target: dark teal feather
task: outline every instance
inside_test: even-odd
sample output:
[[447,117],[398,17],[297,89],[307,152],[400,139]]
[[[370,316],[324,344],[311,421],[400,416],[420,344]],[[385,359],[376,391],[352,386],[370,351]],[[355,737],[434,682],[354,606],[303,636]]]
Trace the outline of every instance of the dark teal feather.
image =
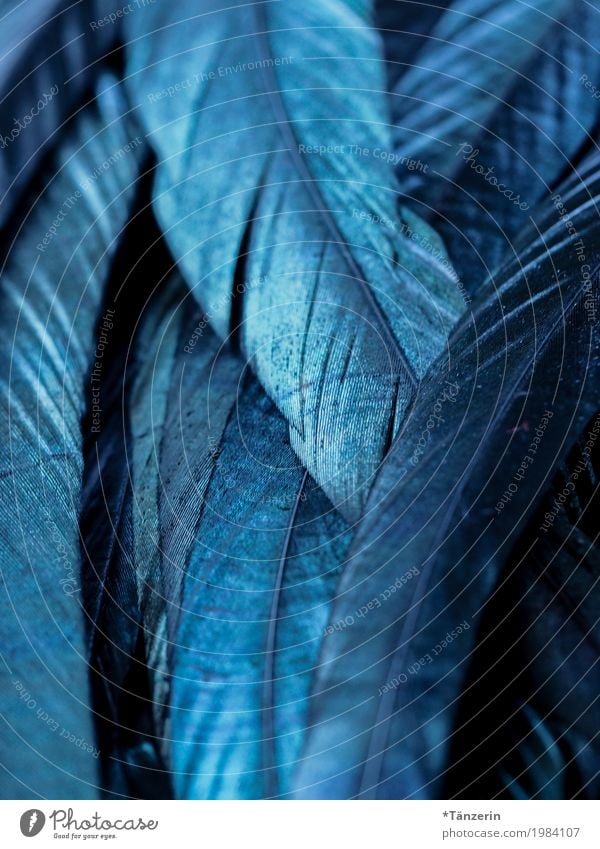
[[[95,83],[98,77],[100,60],[109,61],[120,28],[96,26],[96,30],[90,25],[109,11],[104,0],[81,0],[68,4],[58,0],[12,0],[0,12],[0,28],[4,39],[0,60],[0,223],[1,227],[9,224],[16,202],[39,169],[45,155],[62,143],[64,130],[69,121],[82,107],[93,99]],[[115,0],[115,8],[121,7]]]
[[[444,238],[458,275],[471,293],[475,292],[482,279],[497,269],[527,221],[532,208],[557,185],[572,168],[576,169],[587,151],[593,148],[600,124],[600,104],[585,83],[600,78],[600,55],[595,45],[600,44],[600,10],[586,2],[569,3],[560,22],[553,23],[542,43],[502,101],[497,101],[485,128],[480,129],[462,153],[455,149],[457,169],[452,181],[442,184],[434,177],[418,194],[432,206],[429,219]],[[497,180],[509,197],[502,193],[477,170]]]
[[398,157],[406,156],[422,160],[429,170],[410,172],[399,162],[402,189],[410,196],[415,196],[436,208],[440,184],[453,179],[462,164],[456,150],[461,143],[474,143],[488,125],[493,114],[504,105],[505,99],[513,86],[518,85],[528,64],[543,57],[546,49],[545,39],[554,21],[564,15],[571,4],[564,0],[545,0],[532,4],[516,0],[455,0],[439,18],[413,63],[401,77],[391,99],[394,150]]
[[[357,627],[332,634],[325,643],[313,730],[296,786],[299,795],[382,797],[437,797],[443,779],[460,695],[481,610],[494,588],[517,537],[550,482],[558,462],[583,431],[598,404],[598,343],[594,318],[598,308],[599,231],[597,226],[600,162],[594,156],[580,167],[581,184],[573,178],[560,190],[586,245],[591,281],[583,280],[575,246],[550,201],[544,201],[532,226],[517,246],[518,260],[509,260],[497,277],[483,284],[471,318],[463,320],[451,338],[448,357],[440,360],[427,379],[403,438],[396,443],[381,471],[353,545],[353,556],[338,591],[334,615],[338,622],[384,591],[409,569],[416,569],[419,577]],[[518,486],[506,505],[498,506],[539,426],[543,434],[533,463],[528,464],[526,485]],[[466,626],[436,655],[434,649],[466,620]]]
[[586,426],[578,442],[561,467],[513,549],[500,578],[498,587],[483,613],[477,645],[470,661],[465,694],[460,703],[449,768],[445,776],[445,794],[467,798],[597,799],[600,780],[598,718],[600,714],[600,698],[597,684],[600,647],[600,623],[598,618],[600,559],[597,543],[597,529],[600,416],[596,413]]
[[[376,154],[392,150],[380,42],[370,27],[371,4],[331,2],[305,8],[300,31],[290,4],[242,4],[222,10],[207,2],[201,10],[159,6],[150,8],[128,51],[128,86],[161,163],[155,189],[156,213],[188,282],[215,330],[238,347],[290,424],[291,445],[337,507],[349,518],[358,519],[376,470],[412,399],[416,384],[444,343],[464,305],[447,263],[433,255],[439,239],[421,220],[399,208],[392,164]],[[331,147],[320,155],[309,151],[325,139]],[[167,59],[173,51],[178,54],[177,70]],[[181,52],[179,46],[183,34],[191,49]],[[363,154],[350,148],[360,138]],[[407,235],[407,220],[414,236]]]
[[171,732],[174,739],[174,771],[180,795],[187,798],[256,798],[285,794],[299,758],[310,705],[310,689],[320,645],[327,623],[329,602],[337,582],[348,539],[346,525],[301,466],[290,447],[286,422],[253,379],[247,378],[242,387],[223,436],[218,459],[206,494],[185,580],[180,618],[173,651]]
[[[137,144],[96,179],[92,179],[96,168],[137,137],[137,126],[123,115],[127,111],[111,77],[101,79],[97,103],[83,110],[62,143],[60,152],[45,173],[45,188],[23,211],[17,239],[9,250],[1,275],[2,437],[0,566],[3,580],[3,614],[0,618],[3,732],[1,736],[2,797],[90,798],[98,794],[98,753],[90,708],[78,528],[83,467],[81,421],[89,396],[88,373],[97,344],[95,330],[117,242],[129,215],[143,144]],[[60,736],[62,729],[84,743],[77,745]],[[31,709],[19,693],[28,692],[36,704]],[[48,236],[62,208],[64,215],[54,234]],[[63,205],[68,198],[75,198],[67,209]]]
[[286,423],[239,358],[223,347],[195,309],[187,289],[174,275],[162,281],[163,292],[150,307],[139,338],[146,364],[138,368],[131,395],[135,438],[132,469],[134,548],[156,728],[163,729],[160,751],[171,769],[176,797],[259,797],[285,794],[300,754],[310,706],[310,690],[329,605],[349,538],[345,523],[298,462],[290,446]]

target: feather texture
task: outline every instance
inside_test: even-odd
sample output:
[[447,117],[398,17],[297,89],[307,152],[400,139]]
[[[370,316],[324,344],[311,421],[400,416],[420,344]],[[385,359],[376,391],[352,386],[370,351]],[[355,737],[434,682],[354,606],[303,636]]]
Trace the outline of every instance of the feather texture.
[[245,381],[227,424],[212,477],[206,493],[186,575],[178,630],[173,651],[171,732],[176,741],[174,767],[181,796],[199,798],[256,798],[284,794],[298,760],[306,724],[312,675],[327,620],[327,611],[349,539],[345,523],[299,464],[290,446],[286,423],[255,380]]
[[[0,621],[2,652],[2,795],[7,798],[37,795],[52,798],[86,798],[96,796],[98,755],[90,711],[78,528],[82,474],[82,419],[89,389],[85,381],[98,343],[94,335],[116,242],[129,214],[142,146],[135,143],[137,128],[121,116],[126,111],[112,78],[102,80],[96,105],[83,110],[46,177],[48,183],[24,215],[18,237],[7,256],[1,276],[2,443],[0,564],[3,582],[3,615]],[[132,141],[134,145],[99,176],[94,171]]]
[[[588,423],[580,439],[566,459],[510,555],[493,598],[483,612],[479,640],[471,661],[465,697],[461,701],[450,767],[444,780],[448,795],[476,798],[598,798],[598,701],[597,672],[600,637],[597,616],[599,559],[595,518],[598,501],[598,456],[597,437],[600,421],[597,413]],[[463,746],[467,739],[479,743]]]
[[[418,380],[445,343],[448,331],[464,305],[448,268],[432,254],[436,236],[421,220],[398,208],[393,168],[380,154],[391,151],[379,43],[368,26],[371,5],[335,2],[308,8],[299,30],[289,4],[237,5],[221,11],[210,3],[191,9],[156,7],[145,16],[146,36],[133,41],[128,60],[128,83],[161,163],[155,191],[156,213],[190,286],[222,339],[231,337],[290,424],[291,445],[337,507],[349,518],[358,518],[374,473],[408,407]],[[157,62],[154,41],[160,35],[164,56],[178,52],[177,81],[166,59]],[[194,47],[180,55],[178,45],[182,32]],[[335,50],[325,34],[336,34]],[[360,74],[360,87],[347,84]],[[215,230],[215,219],[225,223]]]
[[600,119],[598,100],[584,83],[600,76],[600,57],[595,47],[600,38],[600,11],[587,2],[570,3],[563,20],[552,24],[543,41],[503,99],[497,102],[484,128],[478,128],[467,144],[460,138],[453,152],[458,166],[451,181],[442,184],[434,175],[419,195],[434,209],[428,218],[445,240],[457,273],[472,294],[484,278],[498,269],[536,204],[559,183],[593,146]]
[[118,28],[93,26],[93,22],[106,13],[105,3],[95,0],[78,0],[67,7],[61,0],[26,0],[26,2],[12,2],[0,11],[0,24],[3,34],[3,52],[0,58],[0,176],[0,226],[8,224],[16,202],[42,162],[42,158],[62,139],[62,132],[72,115],[93,99],[99,61],[107,57],[116,40]]
[[532,4],[517,0],[457,0],[441,15],[411,67],[402,76],[392,98],[395,148],[398,157],[422,158],[432,173],[403,171],[402,187],[409,194],[423,195],[424,202],[435,200],[436,178],[451,180],[461,163],[456,150],[460,144],[473,142],[481,133],[492,115],[503,103],[504,99],[529,62],[545,54],[543,38],[553,23],[565,13],[570,4],[563,0],[545,0]]
[[[154,384],[135,430],[141,452],[132,467],[135,533],[141,544],[135,553],[157,728],[164,729],[162,752],[172,771],[175,796],[183,798],[252,798],[284,794],[299,755],[307,718],[312,674],[348,538],[346,525],[298,462],[290,446],[287,425],[243,363],[217,339],[194,309],[187,287],[171,277],[141,338],[147,340],[146,364],[134,382],[133,399],[151,379]],[[162,381],[167,369],[170,377],[168,391]]]
[[600,265],[597,51],[598,9],[583,0],[440,0],[329,0],[301,7],[286,0],[108,5],[97,0],[1,2],[6,48],[0,62],[1,361],[0,474],[1,674],[0,795],[75,798],[592,798],[598,794],[597,457]]
[[[582,277],[574,245],[553,205],[546,202],[519,247],[519,261],[509,261],[500,274],[482,287],[471,318],[463,320],[453,335],[448,354],[430,374],[403,438],[397,442],[383,467],[353,545],[353,556],[337,595],[334,617],[338,622],[383,594],[413,568],[419,576],[360,626],[335,633],[326,641],[319,678],[312,737],[296,787],[299,793],[329,796],[435,797],[439,790],[460,692],[482,607],[493,589],[519,529],[537,503],[561,455],[572,445],[596,410],[598,345],[594,318],[598,296],[598,159],[594,156],[581,166],[581,183],[573,179],[560,190],[586,246],[591,278]],[[528,485],[520,487],[512,477],[525,465]]]

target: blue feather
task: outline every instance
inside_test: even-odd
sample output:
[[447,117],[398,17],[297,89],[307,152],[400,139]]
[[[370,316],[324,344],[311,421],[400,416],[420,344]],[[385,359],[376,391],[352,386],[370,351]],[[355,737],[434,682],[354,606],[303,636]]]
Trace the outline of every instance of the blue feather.
[[[465,305],[448,268],[434,253],[435,233],[413,215],[408,232],[391,163],[382,157],[392,149],[380,43],[370,26],[371,5],[335,2],[305,8],[299,40],[294,10],[287,4],[240,4],[221,11],[212,3],[190,6],[188,16],[181,8],[153,7],[143,19],[144,36],[137,30],[127,55],[128,86],[160,160],[154,197],[157,216],[188,282],[220,337],[232,339],[289,422],[291,443],[311,474],[347,518],[359,517],[376,469],[406,413],[419,379],[445,344],[449,330]],[[177,66],[156,58],[155,39],[161,39],[161,55],[178,54]],[[178,46],[183,34],[190,48],[182,53]]]
[[310,701],[310,690],[329,605],[349,538],[346,525],[295,457],[289,443],[287,425],[243,363],[218,340],[191,302],[189,291],[174,274],[163,282],[164,291],[147,313],[139,342],[145,361],[132,385],[130,414],[135,438],[131,470],[134,511],[135,560],[157,729],[164,729],[161,750],[172,771],[176,797],[253,797],[284,795],[301,752]]
[[174,739],[174,774],[180,796],[198,798],[257,798],[285,793],[298,760],[306,726],[312,676],[327,621],[329,601],[336,585],[348,538],[346,526],[298,462],[289,444],[286,422],[254,380],[246,380],[225,431],[203,507],[185,579],[181,613],[173,651],[171,729]]
[[17,201],[40,168],[44,155],[63,142],[63,131],[70,118],[92,99],[100,60],[108,58],[117,38],[118,27],[92,27],[90,23],[107,14],[103,0],[82,0],[68,5],[61,0],[29,0],[25,3],[12,0],[1,11],[0,26],[3,36],[3,52],[0,58],[0,174],[0,226],[7,226]]
[[[437,796],[447,761],[457,708],[481,611],[528,516],[533,512],[562,455],[578,438],[597,409],[599,340],[591,309],[597,310],[600,248],[596,209],[600,191],[598,155],[582,164],[577,180],[573,178],[559,188],[587,248],[592,280],[582,278],[574,244],[551,201],[544,201],[518,247],[518,259],[508,260],[499,275],[482,285],[471,318],[462,320],[453,335],[448,354],[432,370],[405,433],[387,457],[353,543],[352,557],[339,589],[333,614],[338,622],[386,591],[413,568],[417,575],[361,625],[330,635],[317,682],[316,713],[303,767],[295,783],[298,795],[396,798]],[[533,438],[521,427],[522,421],[541,429],[533,464],[527,464],[527,485],[511,487],[506,507],[502,498]]]
[[[587,149],[591,149],[600,114],[600,105],[584,82],[600,77],[600,57],[594,45],[600,41],[600,10],[585,2],[570,3],[561,20],[553,24],[503,99],[497,100],[494,92],[488,93],[494,107],[484,127],[477,128],[466,146],[454,149],[457,167],[452,180],[444,182],[430,172],[418,192],[419,198],[431,207],[429,218],[446,242],[456,270],[468,290],[473,294],[484,278],[497,270],[528,218],[531,209],[580,162]],[[468,138],[459,139],[461,147]]]
[[[2,496],[0,562],[4,613],[0,620],[0,640],[3,655],[0,711],[4,728],[0,739],[1,795],[5,797],[89,798],[97,795],[98,757],[89,701],[87,656],[82,605],[78,522],[82,481],[82,418],[91,388],[85,383],[96,347],[95,329],[115,247],[128,216],[143,144],[111,163],[110,170],[94,179],[94,171],[137,136],[136,125],[121,116],[127,111],[111,78],[102,78],[96,105],[84,109],[61,145],[60,154],[45,173],[46,187],[24,212],[18,235],[3,265],[0,288],[2,383],[1,394]],[[68,734],[81,744],[69,743]]]
[[456,0],[439,18],[429,35],[427,42],[415,58],[414,64],[402,75],[392,97],[392,118],[394,125],[394,149],[397,155],[422,159],[429,171],[407,172],[401,161],[398,167],[402,174],[403,190],[436,207],[440,181],[452,180],[461,164],[457,149],[460,144],[474,142],[484,130],[494,112],[500,108],[513,85],[518,84],[526,65],[544,53],[543,40],[552,24],[564,14],[570,5],[566,0],[543,0],[534,4],[512,0]]

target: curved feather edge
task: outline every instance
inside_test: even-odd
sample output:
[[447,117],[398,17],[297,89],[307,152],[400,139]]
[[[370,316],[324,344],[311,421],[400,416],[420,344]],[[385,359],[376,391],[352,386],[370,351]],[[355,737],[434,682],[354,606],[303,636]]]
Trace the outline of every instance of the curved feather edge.
[[[136,144],[101,173],[95,170],[136,137],[136,128],[121,116],[127,111],[111,77],[100,79],[97,103],[82,111],[46,175],[47,186],[25,211],[16,240],[9,249],[0,280],[2,384],[2,470],[0,478],[4,508],[1,515],[0,560],[4,612],[0,622],[2,653],[1,752],[3,797],[90,798],[98,793],[98,757],[89,700],[87,647],[84,635],[78,523],[82,480],[82,419],[87,399],[86,376],[96,348],[95,329],[116,245],[129,213],[143,145]],[[70,735],[85,742],[80,747],[64,739]],[[63,210],[60,225],[56,224],[57,213]]]
[[[289,422],[293,446],[305,466],[347,518],[358,519],[377,468],[410,405],[416,381],[446,344],[447,335],[465,305],[447,266],[433,255],[437,237],[423,221],[400,207],[391,164],[380,154],[391,149],[379,40],[371,23],[371,5],[332,1],[308,8],[300,41],[292,8],[282,3],[269,5],[262,27],[255,4],[238,4],[223,10],[214,3],[149,9],[127,52],[128,86],[160,160],[155,193],[156,214],[186,279],[218,334],[238,347]],[[177,81],[167,56],[178,54]],[[191,50],[181,54],[179,44],[183,32]],[[347,140],[362,137],[362,155]],[[334,52],[325,32],[340,36]],[[156,61],[155,38],[161,37],[161,58]],[[278,114],[288,130],[283,145]],[[360,87],[347,84],[361,72]],[[322,60],[310,61],[316,50]]]
[[443,237],[457,273],[470,293],[475,293],[482,280],[499,269],[513,242],[527,222],[531,210],[572,171],[576,172],[587,151],[592,150],[600,121],[600,106],[584,85],[585,80],[600,76],[600,54],[594,45],[600,42],[600,10],[585,2],[577,2],[570,5],[562,20],[551,25],[542,42],[543,49],[536,49],[521,73],[515,77],[510,91],[500,100],[496,100],[483,128],[473,135],[459,139],[453,153],[458,165],[450,180],[443,181],[432,175],[418,191],[419,198],[426,206],[422,212]]
[[[434,198],[436,178],[451,179],[461,165],[456,148],[462,143],[472,143],[482,132],[512,86],[517,83],[528,62],[545,51],[544,37],[553,23],[560,19],[570,5],[566,0],[543,0],[534,5],[510,0],[456,0],[438,19],[422,49],[402,76],[391,98],[392,119],[395,126],[394,138],[403,187],[407,194]],[[422,158],[432,173],[425,174],[421,170],[410,173],[405,172],[402,157]]]
[[[580,180],[571,179],[561,190],[562,209],[547,201],[517,247],[517,258],[483,286],[471,318],[462,320],[450,341],[449,356],[438,363],[424,383],[403,438],[394,446],[379,476],[353,546],[354,555],[339,588],[334,614],[337,622],[378,598],[379,606],[356,627],[332,635],[325,643],[305,761],[294,784],[298,796],[436,798],[446,767],[458,699],[465,676],[478,619],[518,533],[547,488],[557,463],[579,436],[597,408],[599,347],[597,333],[599,234],[598,228],[599,160],[593,156],[581,167]],[[533,442],[530,431],[541,436],[535,444],[535,459],[506,505],[501,499]],[[577,259],[577,246],[565,226],[565,209],[573,217],[586,249],[586,270]]]
[[170,726],[175,743],[173,757],[178,795],[188,798],[258,798],[285,794],[298,757],[305,726],[312,674],[327,620],[327,609],[342,566],[348,539],[347,527],[297,461],[287,438],[286,423],[255,379],[247,378],[236,402],[235,413],[227,424],[204,501],[182,593],[182,609],[173,652]]
[[3,34],[3,46],[0,58],[0,184],[0,227],[8,224],[15,205],[42,162],[43,157],[62,140],[62,133],[70,119],[86,104],[93,100],[99,65],[108,61],[118,36],[120,27],[93,27],[92,23],[107,14],[106,3],[101,0],[83,0],[67,5],[59,0],[29,0],[24,3],[12,2],[10,9],[4,9],[0,24]]
[[482,615],[477,642],[459,706],[450,759],[451,765],[444,778],[444,797],[456,798],[597,799],[599,790],[598,756],[600,703],[598,687],[600,560],[596,520],[600,491],[598,487],[600,414],[596,414],[557,472],[551,485],[525,527],[504,567],[494,594]]

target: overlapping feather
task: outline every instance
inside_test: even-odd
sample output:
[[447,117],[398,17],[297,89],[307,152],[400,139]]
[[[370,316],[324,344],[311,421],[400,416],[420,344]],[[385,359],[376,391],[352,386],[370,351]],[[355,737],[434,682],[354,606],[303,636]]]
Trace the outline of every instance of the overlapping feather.
[[598,406],[597,278],[600,259],[598,220],[598,156],[592,156],[580,167],[580,180],[573,178],[560,190],[586,247],[592,285],[577,258],[576,248],[552,202],[546,201],[519,245],[518,257],[481,288],[472,316],[463,320],[454,332],[447,355],[430,372],[403,438],[396,443],[381,471],[353,544],[352,559],[344,574],[332,615],[339,622],[384,593],[412,568],[419,576],[357,627],[334,632],[324,644],[312,736],[296,786],[299,795],[346,797],[436,797],[443,781],[461,687],[464,682],[480,616],[525,521],[548,486],[559,458],[578,438]]
[[[207,3],[151,4],[94,39],[87,57],[79,49],[105,10],[92,1],[69,7],[40,1],[40,27],[32,35],[16,8],[6,14],[11,48],[3,59],[0,115],[17,114],[30,88],[60,76],[61,92],[8,148],[0,180],[5,222],[26,188],[27,217],[4,231],[2,356],[5,362],[2,542],[0,552],[6,615],[0,621],[3,675],[2,795],[216,798],[307,797],[422,797],[477,794],[551,797],[595,792],[593,631],[595,543],[584,522],[597,484],[592,474],[541,545],[537,517],[572,467],[572,448],[598,409],[598,158],[592,151],[598,111],[580,76],[595,73],[597,10],[579,1],[569,28],[564,0],[424,4],[334,0],[299,8],[287,2]],[[64,118],[90,94],[96,62],[119,68],[110,47],[123,37],[125,105],[112,77],[66,128]],[[494,166],[529,208],[518,210],[456,152],[461,144]],[[503,634],[526,628],[511,657],[523,670],[503,691],[507,662],[488,650],[491,638],[506,617]],[[59,148],[38,199],[29,179],[53,144]],[[573,655],[576,668],[553,693],[546,680]],[[514,491],[506,489],[540,429],[533,458]],[[96,347],[112,305],[116,312],[100,367]],[[104,407],[97,430],[91,391],[98,370]],[[506,747],[490,731],[498,710],[506,711]],[[563,623],[559,606],[575,592],[574,615]],[[505,617],[507,592],[522,594],[516,611]],[[536,652],[545,639],[548,660],[535,666]],[[81,744],[65,744],[54,719]],[[496,686],[486,710],[473,708]],[[583,561],[591,576],[574,575]]]
[[[87,379],[97,346],[95,330],[115,248],[130,211],[143,143],[135,144],[138,128],[124,116],[126,109],[112,77],[102,78],[96,103],[81,112],[44,177],[39,196],[25,211],[13,245],[9,245],[1,276],[2,437],[0,566],[2,571],[3,614],[0,618],[0,643],[2,647],[2,796],[9,797],[89,798],[98,794],[98,754],[89,697],[87,648],[84,633],[79,518],[83,466],[81,420],[92,391]],[[98,175],[96,168],[133,141],[134,146]]]
[[10,3],[11,8],[1,9],[0,25],[3,35],[3,47],[0,59],[0,220],[2,226],[9,224],[16,202],[39,169],[44,156],[59,142],[70,117],[93,97],[93,85],[98,76],[100,62],[109,60],[118,36],[118,28],[97,25],[97,20],[112,10],[99,0],[81,0],[67,5],[57,0],[29,0],[25,3]]
[[[128,55],[128,83],[160,161],[154,202],[164,233],[196,297],[221,338],[232,338],[290,424],[291,445],[339,509],[350,519],[358,519],[375,471],[406,412],[417,383],[436,354],[443,349],[448,331],[465,304],[439,249],[438,237],[420,220],[398,206],[398,191],[389,157],[393,142],[387,114],[380,46],[369,24],[371,5],[333,2],[306,9],[299,28],[290,4],[239,4],[223,10],[204,3],[201,12],[156,6],[143,20],[147,35],[137,33]],[[185,32],[195,47],[180,53],[175,77],[172,65],[158,58],[154,45],[159,38],[167,57]],[[361,77],[360,87],[348,81]]]
[[[598,102],[589,87],[600,71],[597,45],[599,36],[600,12],[588,2],[569,4],[569,17],[550,23],[540,14],[536,19],[540,26],[527,28],[527,37],[531,42],[528,58],[520,71],[514,73],[506,93],[501,98],[495,84],[476,92],[488,114],[485,124],[468,122],[469,111],[460,108],[466,122],[446,150],[447,158],[441,173],[430,168],[426,152],[422,156],[428,170],[410,173],[401,161],[397,168],[411,184],[411,193],[421,202],[420,211],[443,237],[458,275],[469,292],[475,293],[482,280],[498,269],[522,228],[527,224],[531,210],[582,158],[593,146],[600,116]],[[474,98],[472,83],[477,77],[454,74],[450,80],[457,98],[462,96],[469,106]],[[478,27],[483,41],[487,33],[497,33],[486,15],[482,20],[469,22],[473,28]],[[404,104],[404,82],[402,77],[391,103]],[[418,67],[427,51],[424,45],[414,61]],[[411,150],[411,137],[407,130],[404,153]],[[518,7],[513,2],[510,6],[517,15]],[[388,52],[389,59],[395,59],[395,53]]]

